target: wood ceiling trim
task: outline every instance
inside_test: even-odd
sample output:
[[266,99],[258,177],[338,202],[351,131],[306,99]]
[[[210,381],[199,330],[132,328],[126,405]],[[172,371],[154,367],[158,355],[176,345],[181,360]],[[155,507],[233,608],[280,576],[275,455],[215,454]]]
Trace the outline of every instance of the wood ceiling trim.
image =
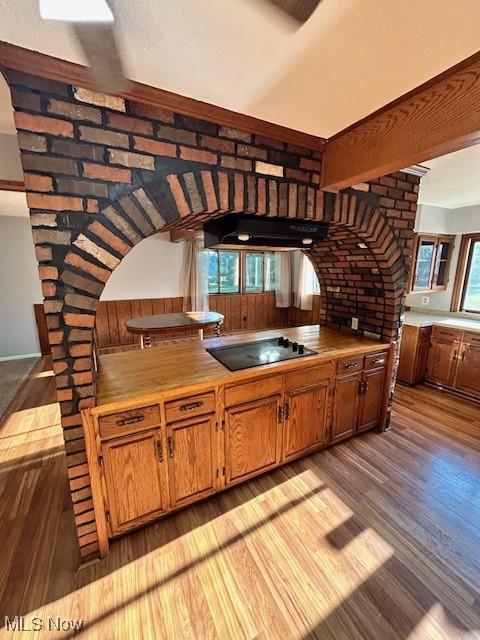
[[480,143],[480,51],[337,134],[328,140],[325,154],[322,187],[329,190],[337,190],[384,174]]
[[[161,107],[185,115],[214,122],[221,125],[238,129],[309,149],[324,150],[325,139],[250,116],[138,82],[130,81],[127,89],[118,95],[128,100]],[[12,69],[26,73],[90,89],[97,90],[89,71],[88,67],[0,41],[0,67]]]
[[23,181],[11,180],[0,179],[0,191],[8,191],[23,192],[26,190],[25,185]]

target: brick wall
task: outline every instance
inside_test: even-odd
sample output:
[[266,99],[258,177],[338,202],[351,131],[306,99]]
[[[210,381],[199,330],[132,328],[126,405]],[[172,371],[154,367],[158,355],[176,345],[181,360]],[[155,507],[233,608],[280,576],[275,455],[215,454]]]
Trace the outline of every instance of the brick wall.
[[322,153],[149,106],[8,70],[31,217],[32,230],[42,286],[67,455],[67,464],[81,556],[86,560],[98,551],[80,410],[95,404],[95,382],[92,367],[92,336],[98,300],[111,273],[132,247],[150,234],[175,228],[200,228],[206,218],[232,212],[331,221],[329,239],[310,252],[323,290],[319,322],[348,331],[353,316],[359,317],[359,333],[398,341],[408,263],[411,251],[419,179],[399,172],[333,195],[319,190]]

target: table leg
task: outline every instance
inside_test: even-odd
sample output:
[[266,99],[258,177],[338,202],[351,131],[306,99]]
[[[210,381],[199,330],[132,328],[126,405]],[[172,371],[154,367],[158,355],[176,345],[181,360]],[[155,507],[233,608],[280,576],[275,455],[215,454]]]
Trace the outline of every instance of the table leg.
[[220,323],[216,323],[215,328],[215,336],[218,337],[220,336]]
[[151,348],[151,339],[150,335],[146,334],[143,336],[144,346],[146,348]]
[[204,338],[204,334],[203,329],[199,329],[198,331],[199,335],[199,339],[202,341]]

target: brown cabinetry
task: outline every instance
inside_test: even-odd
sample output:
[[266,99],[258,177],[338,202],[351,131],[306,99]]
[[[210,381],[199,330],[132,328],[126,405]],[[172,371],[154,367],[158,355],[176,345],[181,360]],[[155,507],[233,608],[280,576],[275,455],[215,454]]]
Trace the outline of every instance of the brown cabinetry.
[[161,515],[167,509],[167,496],[165,482],[164,456],[159,429],[108,441],[102,445],[100,460],[104,470],[105,488],[108,508],[107,513],[112,535],[129,530]]
[[215,490],[216,461],[215,430],[215,416],[211,415],[204,417],[171,424],[167,428],[167,448],[170,507],[175,508],[201,498],[207,495]]
[[404,325],[402,329],[402,335],[400,347],[400,354],[399,365],[397,373],[397,379],[401,382],[413,385],[423,381],[425,379],[429,348],[432,330],[431,326],[420,327],[411,325]]
[[281,407],[279,395],[274,397],[247,403],[226,409],[225,413],[226,483],[231,484],[238,482],[254,474],[268,469],[280,461]]
[[480,333],[445,327],[434,326],[429,351],[427,373],[427,381],[480,399]]
[[327,437],[328,417],[328,401],[329,379],[306,389],[293,390],[286,393],[284,409],[284,437],[283,441],[284,459],[288,459],[306,451],[310,448],[318,446],[324,443]]
[[[383,351],[324,361],[306,366],[289,367],[266,375],[246,377],[211,386],[197,384],[190,395],[179,396],[172,391],[158,396],[156,403],[151,394],[143,407],[125,403],[111,404],[98,411],[86,410],[83,416],[94,506],[101,555],[108,553],[108,539],[129,531],[232,485],[239,483],[282,464],[378,424],[384,408],[385,373],[388,359],[388,349]],[[470,353],[465,352],[465,363],[470,362]]]
[[[358,432],[373,428],[379,424],[382,413],[385,384],[386,368],[388,356],[387,351],[369,356],[360,362],[355,362],[355,369],[361,369],[353,373],[337,375],[335,386],[335,398],[332,425],[332,441],[341,440]],[[349,363],[340,362],[336,372],[342,372]]]
[[464,343],[462,346],[455,378],[455,388],[460,391],[480,397],[480,345]]

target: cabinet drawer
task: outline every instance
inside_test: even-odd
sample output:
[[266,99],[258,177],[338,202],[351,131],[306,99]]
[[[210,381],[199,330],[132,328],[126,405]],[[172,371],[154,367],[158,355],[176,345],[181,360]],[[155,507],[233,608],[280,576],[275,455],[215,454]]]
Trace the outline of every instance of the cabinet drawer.
[[282,375],[277,375],[264,378],[260,378],[252,382],[226,387],[225,392],[225,406],[231,406],[242,403],[267,397],[281,393],[282,389]]
[[337,374],[359,371],[363,368],[364,356],[354,356],[352,357],[344,358],[337,360]]
[[319,366],[299,369],[285,374],[286,390],[298,389],[313,385],[319,382],[327,380],[333,376],[334,371],[332,362],[329,362]]
[[451,328],[438,326],[433,326],[432,336],[434,339],[438,339],[450,341],[461,340],[462,331],[458,329]]
[[120,436],[144,430],[156,426],[160,425],[160,413],[158,404],[153,406],[144,407],[113,414],[101,416],[98,419],[100,434],[102,438],[107,438]]
[[166,422],[168,423],[188,418],[215,412],[215,395],[213,391],[207,393],[166,402],[165,403]]
[[463,342],[468,343],[474,345],[480,345],[480,332],[473,332],[465,331],[463,335]]
[[365,356],[365,369],[372,369],[378,367],[387,365],[388,357],[388,352],[379,352],[381,353],[372,354]]

